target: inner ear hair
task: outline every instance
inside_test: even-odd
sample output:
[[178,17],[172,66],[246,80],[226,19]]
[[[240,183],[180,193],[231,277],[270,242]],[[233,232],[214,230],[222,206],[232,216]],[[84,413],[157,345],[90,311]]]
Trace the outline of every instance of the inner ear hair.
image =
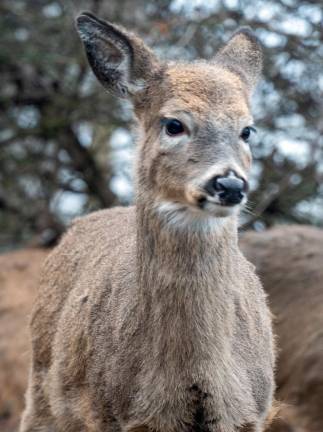
[[262,46],[261,46],[260,42],[253,32],[249,27],[243,27],[234,33],[230,39],[216,55],[214,59],[215,62],[221,64],[239,76],[245,83],[250,92],[254,88],[258,81],[261,73],[263,60]]
[[141,39],[121,27],[102,20],[87,12],[83,12],[76,20],[77,29],[84,45],[89,63],[94,73],[103,86],[113,93],[120,97],[130,97],[145,87],[145,82],[149,77],[158,61],[154,55]]

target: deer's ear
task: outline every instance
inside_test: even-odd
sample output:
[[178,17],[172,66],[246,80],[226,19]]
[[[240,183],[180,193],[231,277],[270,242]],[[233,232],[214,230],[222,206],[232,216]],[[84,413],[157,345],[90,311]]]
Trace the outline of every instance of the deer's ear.
[[251,91],[257,83],[261,74],[263,57],[261,44],[249,27],[243,27],[236,32],[222,49],[218,52],[214,58],[215,62],[222,64],[233,72],[239,75],[241,79],[245,82],[249,90]]
[[158,66],[158,61],[152,52],[144,43],[141,39],[117,26],[104,21],[87,12],[83,12],[77,19],[76,23],[78,31],[85,47],[86,52],[88,59],[93,71],[100,82],[110,91],[118,96],[123,98],[133,96],[145,87],[146,82]]

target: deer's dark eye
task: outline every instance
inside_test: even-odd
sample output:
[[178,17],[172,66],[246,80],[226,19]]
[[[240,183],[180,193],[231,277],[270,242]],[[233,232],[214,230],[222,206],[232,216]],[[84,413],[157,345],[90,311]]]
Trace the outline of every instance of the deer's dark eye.
[[252,131],[255,132],[256,132],[256,129],[250,126],[249,127],[245,127],[242,131],[240,137],[246,142],[247,142],[249,138]]
[[166,133],[170,136],[175,136],[181,134],[185,131],[184,126],[179,120],[175,119],[163,119],[163,123],[165,126]]

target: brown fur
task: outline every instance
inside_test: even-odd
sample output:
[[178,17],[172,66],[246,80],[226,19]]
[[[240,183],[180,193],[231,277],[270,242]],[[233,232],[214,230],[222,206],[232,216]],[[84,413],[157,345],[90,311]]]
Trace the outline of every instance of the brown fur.
[[256,264],[260,276],[269,295],[270,305],[275,317],[275,326],[279,345],[277,370],[278,399],[286,404],[279,413],[280,420],[274,423],[272,431],[277,432],[321,432],[323,428],[323,279],[323,231],[312,227],[298,226],[276,228],[260,234],[256,233],[248,233],[242,238],[241,245],[248,258]]
[[[47,261],[31,322],[33,353],[26,408],[21,425],[21,432],[42,431],[97,431],[214,432],[261,431],[272,405],[274,352],[270,315],[262,288],[252,266],[241,254],[237,245],[237,218],[239,206],[227,207],[215,203],[216,197],[208,193],[204,184],[229,173],[246,181],[250,165],[250,152],[239,136],[251,120],[248,98],[260,68],[261,49],[248,30],[239,31],[213,61],[171,65],[161,64],[138,38],[113,25],[105,23],[86,13],[78,18],[78,27],[94,72],[105,86],[115,93],[132,99],[141,132],[137,165],[137,195],[135,208],[100,211],[76,222]],[[175,138],[166,133],[162,120],[171,117],[181,118],[186,132]],[[231,55],[232,50],[241,54],[235,60]]]
[[[296,432],[300,429],[307,432],[321,432],[323,428],[323,413],[322,409],[323,389],[322,375],[323,363],[322,344],[316,343],[323,328],[323,313],[311,315],[312,309],[305,303],[304,310],[298,316],[297,322],[293,321],[294,307],[305,299],[310,299],[320,307],[323,303],[323,247],[323,231],[316,228],[304,226],[277,227],[261,233],[246,232],[242,236],[240,245],[250,260],[256,265],[269,298],[270,305],[277,317],[274,323],[277,336],[278,350],[277,381],[278,385],[276,397],[284,402],[279,404],[278,415],[269,432]],[[23,393],[26,387],[29,352],[29,339],[26,335],[26,325],[37,286],[40,267],[48,253],[46,250],[29,249],[0,256],[1,311],[0,316],[1,345],[0,356],[0,432],[12,432],[16,429],[23,406]],[[308,345],[304,343],[309,325],[313,335]],[[307,365],[313,362],[313,355],[317,366],[313,369]],[[298,366],[291,368],[290,361],[296,362]],[[308,324],[303,326],[304,319]],[[304,274],[307,280],[304,284]]]

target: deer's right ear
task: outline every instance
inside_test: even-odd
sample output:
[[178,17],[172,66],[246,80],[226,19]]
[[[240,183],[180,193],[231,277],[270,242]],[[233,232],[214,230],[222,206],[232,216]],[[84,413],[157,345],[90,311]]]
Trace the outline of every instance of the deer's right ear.
[[158,66],[158,61],[150,49],[145,45],[143,41],[134,35],[125,31],[119,27],[99,19],[93,15],[87,12],[83,12],[77,19],[77,29],[84,44],[88,59],[93,71],[100,82],[111,92],[122,98],[130,97],[141,91],[145,86],[146,82]]
[[214,59],[215,61],[220,63],[227,67],[233,72],[239,75],[241,79],[245,82],[249,91],[252,91],[260,76],[262,68],[262,61],[263,57],[261,44],[249,27],[243,27],[239,30],[238,30],[217,54]]

